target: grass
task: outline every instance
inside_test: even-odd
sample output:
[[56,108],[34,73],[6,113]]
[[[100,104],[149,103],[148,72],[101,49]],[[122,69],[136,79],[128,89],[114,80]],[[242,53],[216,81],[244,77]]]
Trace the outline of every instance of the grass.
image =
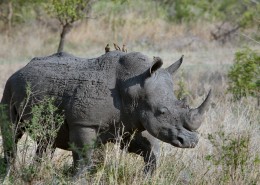
[[[149,21],[145,23],[136,21],[136,24],[131,24],[131,18],[125,24],[113,32],[112,28],[105,26],[102,22],[91,20],[76,27],[68,36],[68,40],[65,49],[74,55],[90,58],[104,54],[104,48],[107,43],[126,43],[129,51],[139,51],[146,54],[150,57],[159,56],[163,59],[165,68],[175,61],[183,54],[185,55],[182,68],[183,72],[174,76],[176,90],[178,88],[177,82],[181,74],[184,79],[185,86],[191,95],[190,100],[192,107],[196,107],[205,97],[209,89],[212,89],[213,95],[212,105],[205,117],[205,121],[199,130],[200,136],[199,144],[193,149],[184,149],[176,148],[164,143],[161,144],[161,153],[159,166],[152,177],[143,176],[144,163],[141,157],[121,151],[118,145],[109,144],[102,147],[103,151],[98,148],[94,159],[97,163],[96,171],[86,172],[80,179],[72,179],[71,174],[72,157],[70,152],[57,149],[52,160],[44,156],[42,164],[35,168],[31,164],[36,144],[25,134],[19,143],[18,150],[19,163],[15,165],[15,171],[4,182],[8,184],[78,184],[82,183],[95,184],[204,184],[260,184],[260,149],[259,145],[260,137],[260,111],[256,106],[256,102],[254,98],[243,99],[238,102],[232,102],[229,94],[226,93],[227,83],[227,68],[232,64],[235,51],[239,48],[231,44],[223,46],[211,41],[207,35],[211,25],[205,25],[204,30],[200,29],[200,25],[193,25],[190,30],[184,25],[177,25],[171,26],[160,20]],[[6,81],[10,75],[23,66],[34,56],[40,56],[49,55],[55,52],[58,44],[57,34],[46,27],[28,26],[22,27],[8,39],[4,34],[0,34],[0,61],[0,99]],[[231,156],[237,152],[243,156],[234,160]],[[259,46],[252,45],[252,47],[259,48]],[[96,29],[101,25],[102,29]],[[0,138],[0,146],[3,143]],[[3,166],[1,165],[0,172]]]

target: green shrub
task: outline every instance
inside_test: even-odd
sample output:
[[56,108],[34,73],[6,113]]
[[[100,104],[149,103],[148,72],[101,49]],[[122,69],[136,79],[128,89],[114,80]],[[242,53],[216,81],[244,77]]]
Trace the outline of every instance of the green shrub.
[[235,62],[228,72],[229,84],[228,91],[232,93],[235,100],[239,100],[243,97],[251,96],[256,97],[259,99],[260,93],[260,54],[248,48],[247,48],[237,52],[236,51],[234,63]]
[[170,21],[179,23],[192,22],[200,20],[213,21],[220,21],[227,22],[233,25],[236,25],[242,28],[245,28],[254,26],[256,21],[259,14],[260,4],[257,2],[246,0],[240,0],[239,2],[236,0],[199,0],[195,1],[191,0],[154,0],[160,2],[160,6],[162,6],[165,12],[166,18]]
[[83,18],[85,15],[86,17],[88,2],[89,4],[90,0],[64,0],[66,1],[58,0],[50,0],[47,5],[47,10],[51,15],[59,20],[62,25],[64,25],[68,23],[72,23]]
[[43,99],[41,103],[34,105],[31,112],[32,116],[31,120],[26,123],[26,132],[30,133],[30,135],[34,140],[38,142],[38,146],[42,147],[46,146],[51,147],[54,143],[57,133],[64,121],[64,120],[63,116],[58,113],[58,109],[54,104],[54,98],[47,98],[47,97]]
[[[27,159],[30,148],[31,142],[28,138],[28,134],[22,146],[21,155],[18,159],[19,166],[14,174],[17,178],[21,178],[26,182],[30,182],[41,177],[44,173],[48,172],[50,174],[55,173],[53,163],[52,165],[50,156],[53,151],[53,145],[58,132],[61,126],[64,122],[64,118],[60,113],[55,105],[55,98],[44,97],[42,101],[32,106],[31,111],[31,119],[22,123],[17,124],[25,124],[25,132],[29,134],[29,135],[33,140],[37,141],[37,147],[42,154],[40,154],[41,159],[37,158],[33,159],[32,163],[28,163],[28,159]],[[30,89],[29,84],[27,87],[27,92],[28,100],[34,96]],[[29,106],[26,102],[23,106]],[[41,162],[40,164],[37,162]]]
[[[227,134],[222,129],[217,132],[213,134],[208,134],[208,138],[214,148],[212,154],[206,156],[206,160],[210,161],[215,167],[212,169],[216,170],[217,181],[225,184],[227,183],[236,184],[236,182],[246,182],[250,179],[247,176],[250,170],[257,169],[259,165],[258,160],[258,156],[252,156],[250,150],[249,151],[250,146],[250,142],[251,136],[247,133],[235,133]],[[255,157],[255,160],[250,160]],[[255,180],[251,178],[250,180]],[[248,168],[250,165],[250,169]]]
[[177,99],[182,100],[180,99],[190,98],[191,95],[187,87],[187,85],[184,79],[184,73],[182,70],[179,78],[179,79],[177,83],[177,90],[175,90],[175,94],[177,98]]

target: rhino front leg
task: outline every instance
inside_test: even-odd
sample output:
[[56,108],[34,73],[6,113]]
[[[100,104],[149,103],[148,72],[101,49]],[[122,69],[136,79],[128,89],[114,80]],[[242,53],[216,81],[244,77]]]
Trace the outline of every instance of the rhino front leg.
[[138,154],[144,158],[144,161],[146,165],[144,171],[145,174],[152,174],[156,168],[157,164],[157,161],[159,157],[160,150],[159,141],[148,133],[147,131],[143,131],[143,132],[136,134],[136,136],[130,142],[128,149],[129,152]]
[[93,151],[97,137],[96,129],[85,127],[75,126],[72,128],[70,128],[69,135],[70,148],[71,148],[73,156],[73,160],[75,169],[79,170],[80,173],[87,168],[91,167],[92,163],[91,159]]

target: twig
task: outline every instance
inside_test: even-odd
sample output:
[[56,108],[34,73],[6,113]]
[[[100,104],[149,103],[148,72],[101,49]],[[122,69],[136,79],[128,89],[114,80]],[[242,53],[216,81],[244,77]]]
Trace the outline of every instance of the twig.
[[253,41],[258,44],[260,45],[260,42],[255,40],[255,39],[252,38],[247,35],[246,35],[242,33],[238,33],[243,36],[244,36],[244,37],[249,39],[249,40]]

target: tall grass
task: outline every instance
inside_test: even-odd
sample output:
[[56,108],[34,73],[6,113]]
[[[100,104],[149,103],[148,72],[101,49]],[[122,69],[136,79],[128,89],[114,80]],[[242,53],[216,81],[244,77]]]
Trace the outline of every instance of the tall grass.
[[[35,151],[35,143],[25,135],[19,144],[18,151],[19,159],[24,159],[19,161],[12,175],[4,182],[7,184],[51,184],[55,183],[76,184],[86,183],[91,184],[193,184],[259,184],[260,174],[260,152],[259,143],[260,137],[259,133],[260,129],[260,112],[256,107],[255,99],[243,99],[238,102],[231,102],[223,87],[227,84],[223,73],[219,73],[223,78],[216,78],[213,84],[222,84],[221,88],[213,85],[207,77],[203,82],[198,81],[203,75],[207,74],[206,69],[202,69],[193,73],[195,82],[190,84],[188,75],[183,74],[184,82],[190,89],[191,96],[194,97],[192,104],[194,108],[203,99],[204,95],[200,96],[200,93],[195,89],[199,89],[198,84],[205,84],[206,87],[212,87],[214,95],[211,108],[206,115],[204,122],[199,130],[200,136],[200,143],[193,149],[180,149],[162,143],[158,167],[153,176],[147,176],[143,173],[144,163],[141,157],[136,155],[125,152],[125,150],[120,150],[120,143],[114,144],[108,144],[97,149],[94,156],[96,166],[95,170],[86,172],[76,179],[72,177],[72,168],[71,153],[60,150],[56,151],[52,160],[48,157],[44,157],[40,166],[36,168],[30,165]],[[27,152],[23,153],[25,147]],[[184,72],[189,69],[184,68]],[[118,140],[120,142],[120,134]]]
[[[260,176],[260,163],[259,132],[260,126],[258,121],[260,116],[259,111],[250,105],[250,101],[235,103],[231,103],[226,100],[220,103],[217,103],[216,107],[212,108],[206,116],[205,121],[199,131],[201,133],[199,145],[193,149],[180,149],[172,147],[166,144],[162,144],[159,165],[152,178],[143,174],[144,163],[141,157],[133,154],[129,154],[121,150],[119,144],[108,144],[97,150],[94,157],[96,163],[96,167],[95,171],[88,171],[79,178],[74,180],[71,176],[71,153],[56,154],[53,160],[46,157],[42,160],[43,163],[40,168],[34,169],[33,166],[28,165],[31,157],[26,156],[23,164],[19,163],[12,177],[10,176],[8,183],[25,184],[29,182],[32,184],[44,183],[45,184],[59,183],[78,184],[82,183],[95,184],[195,184],[258,184]],[[26,139],[19,144],[20,148],[24,147],[27,142]],[[118,140],[120,143],[120,135]]]

